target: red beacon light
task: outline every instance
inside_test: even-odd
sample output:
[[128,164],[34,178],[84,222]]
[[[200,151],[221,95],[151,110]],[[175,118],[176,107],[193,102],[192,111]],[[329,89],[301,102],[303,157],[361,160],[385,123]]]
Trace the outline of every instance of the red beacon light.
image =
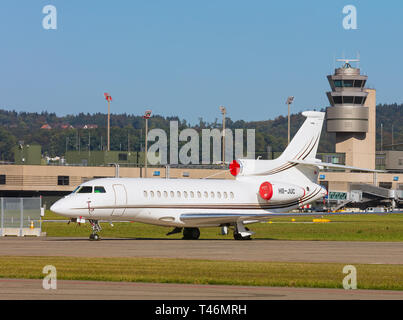
[[110,93],[104,93],[105,99],[110,102],[111,100],[112,102],[112,97],[108,94]]
[[259,192],[260,196],[265,200],[267,200],[267,201],[271,199],[273,195],[273,187],[271,183],[269,182],[264,182],[260,185]]
[[230,172],[233,176],[237,176],[239,174],[240,170],[240,164],[235,160],[234,160],[230,163],[229,168]]

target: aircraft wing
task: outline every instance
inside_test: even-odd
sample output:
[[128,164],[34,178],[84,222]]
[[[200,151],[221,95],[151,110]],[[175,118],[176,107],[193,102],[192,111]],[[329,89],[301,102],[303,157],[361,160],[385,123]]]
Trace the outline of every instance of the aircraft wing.
[[224,213],[187,213],[180,215],[180,220],[187,222],[194,222],[200,224],[220,224],[233,223],[239,221],[251,220],[256,221],[264,220],[269,218],[272,214],[250,214],[244,213],[246,214]]
[[306,160],[289,160],[290,163],[302,164],[304,165],[320,167],[347,169],[361,171],[372,172],[383,173],[387,171],[381,170],[377,170],[362,168],[355,167],[351,166],[341,165],[323,162],[319,162]]
[[[257,222],[267,220],[271,218],[280,217],[314,217],[342,215],[372,214],[386,214],[385,212],[354,212],[350,211],[342,212],[326,212],[322,212],[282,213],[278,213],[256,214],[252,214],[244,213],[246,214],[220,213],[188,213],[180,215],[180,220],[187,222],[194,222],[200,224],[222,224],[233,223],[239,221]],[[394,211],[393,214],[399,214],[403,214],[403,211]],[[388,212],[387,214],[392,214]]]

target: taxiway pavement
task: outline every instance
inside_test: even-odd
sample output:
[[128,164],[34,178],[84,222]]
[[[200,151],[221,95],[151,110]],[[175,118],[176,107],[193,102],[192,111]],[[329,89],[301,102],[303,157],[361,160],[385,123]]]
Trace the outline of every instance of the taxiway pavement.
[[86,238],[6,238],[0,238],[0,256],[65,256],[88,257],[140,257],[163,258],[201,259],[218,260],[292,262],[315,262],[356,264],[403,264],[403,242],[313,241],[252,240],[248,241],[222,240],[164,240],[126,239],[110,238],[99,241],[90,241]]
[[260,287],[246,286],[208,285],[178,284],[143,283],[90,281],[62,280],[57,281],[57,289],[43,289],[42,280],[24,279],[0,279],[0,299],[15,300],[54,300],[88,300],[124,300],[128,299],[135,300],[249,300],[347,300],[353,299],[378,300],[384,299],[389,300],[403,300],[403,291],[359,290],[329,289],[319,288]]

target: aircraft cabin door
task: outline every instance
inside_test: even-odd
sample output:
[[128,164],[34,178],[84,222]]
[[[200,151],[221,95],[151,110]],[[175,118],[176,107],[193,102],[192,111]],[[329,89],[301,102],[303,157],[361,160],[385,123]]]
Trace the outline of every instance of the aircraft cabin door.
[[118,184],[114,184],[113,187],[115,195],[115,204],[116,208],[113,210],[112,215],[118,216],[122,216],[126,210],[125,206],[127,205],[127,193],[125,188],[124,185]]

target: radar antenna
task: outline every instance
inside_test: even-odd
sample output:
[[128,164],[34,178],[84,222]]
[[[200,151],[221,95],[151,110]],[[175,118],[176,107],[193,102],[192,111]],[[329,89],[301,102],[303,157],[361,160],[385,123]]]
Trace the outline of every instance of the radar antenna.
[[336,59],[336,61],[345,62],[345,65],[344,63],[343,68],[352,68],[351,64],[349,63],[352,62],[360,62],[360,59],[346,59],[342,58],[344,59]]

